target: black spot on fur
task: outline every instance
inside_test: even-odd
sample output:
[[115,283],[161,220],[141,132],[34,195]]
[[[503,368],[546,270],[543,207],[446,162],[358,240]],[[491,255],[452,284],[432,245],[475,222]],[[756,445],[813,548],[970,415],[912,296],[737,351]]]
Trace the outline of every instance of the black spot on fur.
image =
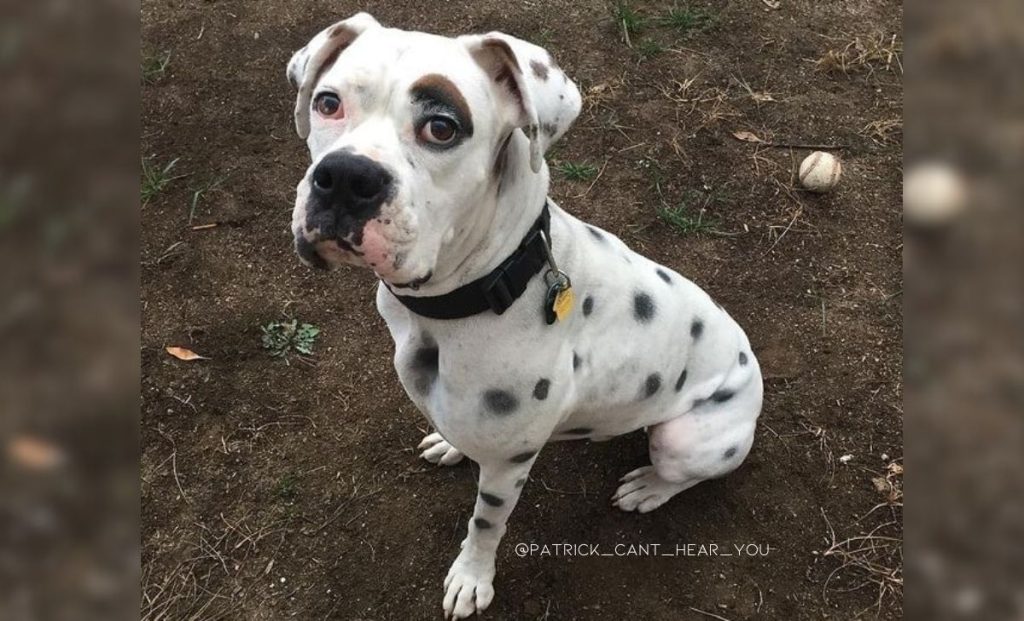
[[595,239],[604,243],[607,241],[603,233],[597,229],[590,226],[586,226],[588,231]]
[[675,391],[678,392],[682,389],[686,381],[687,377],[687,371],[688,370],[684,369],[679,376],[675,385]]
[[733,457],[737,452],[738,451],[737,447],[729,447],[724,453],[724,459],[729,459]]
[[572,362],[574,371],[578,370],[581,365],[582,360],[578,354],[574,350],[573,355],[573,360]]
[[504,504],[504,500],[496,495],[485,492],[480,492],[479,495],[484,502],[486,504],[493,507],[499,507]]
[[486,406],[492,413],[502,415],[509,414],[518,408],[519,404],[518,399],[508,391],[496,389],[489,389],[484,394],[484,402]]
[[474,518],[474,523],[477,528],[483,530],[492,528],[493,525],[487,520],[482,518]]
[[528,451],[516,455],[510,458],[510,462],[519,464],[524,463],[528,461],[536,455],[536,451]]
[[634,318],[641,323],[647,323],[655,316],[655,305],[650,295],[642,292],[639,292],[634,295]]
[[642,390],[642,398],[646,399],[657,393],[661,386],[662,380],[659,373],[653,373],[646,378]]
[[672,284],[671,278],[669,274],[660,268],[656,269],[657,274],[666,284]]
[[743,366],[747,365],[748,361],[748,357],[745,352],[740,352],[738,357],[738,361],[741,366]]
[[716,390],[709,398],[709,400],[718,403],[722,403],[729,400],[735,396],[735,392],[730,390],[723,390]]
[[593,432],[593,429],[588,427],[580,427],[567,430],[564,433],[568,435],[587,435]]
[[436,343],[429,334],[424,334],[421,339],[422,345],[414,352],[410,366],[411,370],[415,373],[414,388],[419,394],[424,395],[429,393],[438,376],[439,368],[439,350]]
[[518,488],[522,488],[525,484],[527,480],[527,478],[525,477],[520,479],[515,482],[515,487]]
[[547,398],[551,382],[545,378],[541,378],[536,384],[532,393],[534,398],[538,400],[544,400]]
[[588,295],[585,298],[582,305],[582,312],[585,317],[589,316],[593,312],[594,301],[593,297]]
[[700,319],[694,319],[691,325],[690,332],[692,338],[696,339],[700,338],[703,332],[704,328],[704,322]]

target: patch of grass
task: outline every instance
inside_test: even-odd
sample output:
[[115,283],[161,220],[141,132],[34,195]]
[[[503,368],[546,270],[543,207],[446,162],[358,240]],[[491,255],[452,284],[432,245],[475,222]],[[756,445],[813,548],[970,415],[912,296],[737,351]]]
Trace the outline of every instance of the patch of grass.
[[625,35],[628,43],[629,41],[629,35],[637,33],[645,22],[644,18],[625,2],[617,2],[613,8],[613,15],[617,24],[619,24]]
[[295,319],[286,322],[278,321],[261,326],[263,347],[274,357],[283,357],[291,351],[306,355],[312,355],[314,343],[320,331],[319,327],[306,323],[300,323]]
[[217,189],[227,180],[227,175],[214,178],[198,188],[194,188],[190,205],[188,224],[192,224],[200,201],[204,195]]
[[645,38],[638,43],[635,48],[636,51],[641,60],[647,60],[665,51],[667,48],[659,42],[649,38]]
[[163,191],[172,180],[180,178],[185,175],[172,176],[171,172],[179,160],[177,157],[161,168],[159,165],[154,165],[151,158],[143,158],[141,162],[141,196],[142,205],[145,206],[153,198]]
[[278,481],[275,490],[277,497],[286,502],[290,502],[294,501],[298,493],[296,477],[293,474],[289,473],[281,477]]
[[651,179],[651,186],[658,194],[664,200],[661,187],[664,177],[661,163],[656,158],[648,156],[641,159],[636,162],[636,168],[644,173]]
[[688,7],[681,7],[675,6],[656,21],[659,25],[670,27],[685,35],[694,32],[701,32],[711,27],[715,20],[715,16],[705,9]]
[[658,216],[672,228],[683,235],[702,234],[722,234],[718,229],[719,221],[707,214],[707,209],[711,205],[723,202],[725,198],[725,191],[723,187],[713,190],[691,190],[687,192],[685,198],[675,207],[670,207],[664,203],[657,210]]
[[593,179],[598,174],[598,169],[594,166],[587,163],[559,162],[554,168],[567,179],[574,181],[584,181]]
[[156,83],[164,77],[170,62],[172,52],[168,51],[160,55],[147,55],[142,58],[141,65],[141,72],[142,84],[151,85]]
[[530,40],[534,42],[537,45],[547,48],[554,40],[554,31],[545,28],[534,35]]
[[676,207],[661,206],[657,208],[657,215],[672,228],[682,234],[687,235],[713,232],[718,224],[716,220],[706,216],[703,208],[695,213],[684,202]]

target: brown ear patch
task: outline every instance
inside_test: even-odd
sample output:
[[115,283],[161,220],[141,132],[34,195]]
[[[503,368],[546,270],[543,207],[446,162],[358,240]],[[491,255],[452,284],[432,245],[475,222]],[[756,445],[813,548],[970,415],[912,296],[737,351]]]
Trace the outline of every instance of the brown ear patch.
[[347,33],[354,36],[355,33],[345,24],[338,24],[330,31],[328,35],[328,39],[332,39],[340,35]]
[[320,65],[314,77],[313,82],[314,85],[318,83],[323,74],[334,65],[341,53],[347,46],[340,46],[328,55]]
[[546,65],[537,60],[530,60],[530,66],[534,74],[538,79],[542,81],[546,81],[548,77],[549,69]]
[[317,84],[324,73],[333,66],[342,52],[352,43],[359,33],[346,24],[337,24],[328,34],[329,41],[343,35],[348,37],[348,41],[341,44],[325,58],[318,68],[313,81],[313,85]]
[[521,69],[515,54],[507,42],[497,38],[487,38],[482,43],[481,48],[491,51],[498,66],[486,67],[496,82],[503,85],[519,103],[522,107],[524,100],[518,84],[513,72],[523,73]]

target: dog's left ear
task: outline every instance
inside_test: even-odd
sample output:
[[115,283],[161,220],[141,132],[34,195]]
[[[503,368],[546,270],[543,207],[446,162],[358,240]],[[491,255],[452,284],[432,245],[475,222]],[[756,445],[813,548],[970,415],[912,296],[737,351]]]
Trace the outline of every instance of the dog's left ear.
[[297,134],[304,139],[308,137],[310,130],[310,100],[317,81],[323,70],[333,63],[342,52],[361,34],[368,29],[381,27],[380,23],[368,13],[358,13],[347,19],[336,23],[320,32],[305,46],[293,54],[287,66],[286,74],[289,81],[298,91],[294,114]]
[[567,130],[581,110],[581,97],[577,87],[558,66],[547,51],[537,46],[500,32],[460,37],[474,59],[498,88],[500,98],[510,111],[512,125],[521,129],[530,141],[530,165],[535,174],[539,172],[546,152]]

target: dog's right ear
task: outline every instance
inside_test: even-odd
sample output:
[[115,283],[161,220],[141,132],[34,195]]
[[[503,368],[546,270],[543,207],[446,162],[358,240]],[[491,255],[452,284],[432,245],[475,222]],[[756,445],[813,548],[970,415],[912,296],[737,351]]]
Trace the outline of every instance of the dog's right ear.
[[299,136],[304,139],[308,137],[310,129],[310,102],[313,90],[319,77],[358,36],[368,29],[382,27],[369,13],[360,12],[345,20],[336,23],[317,34],[306,46],[294,53],[288,64],[286,74],[290,82],[298,91],[294,113],[296,129]]

